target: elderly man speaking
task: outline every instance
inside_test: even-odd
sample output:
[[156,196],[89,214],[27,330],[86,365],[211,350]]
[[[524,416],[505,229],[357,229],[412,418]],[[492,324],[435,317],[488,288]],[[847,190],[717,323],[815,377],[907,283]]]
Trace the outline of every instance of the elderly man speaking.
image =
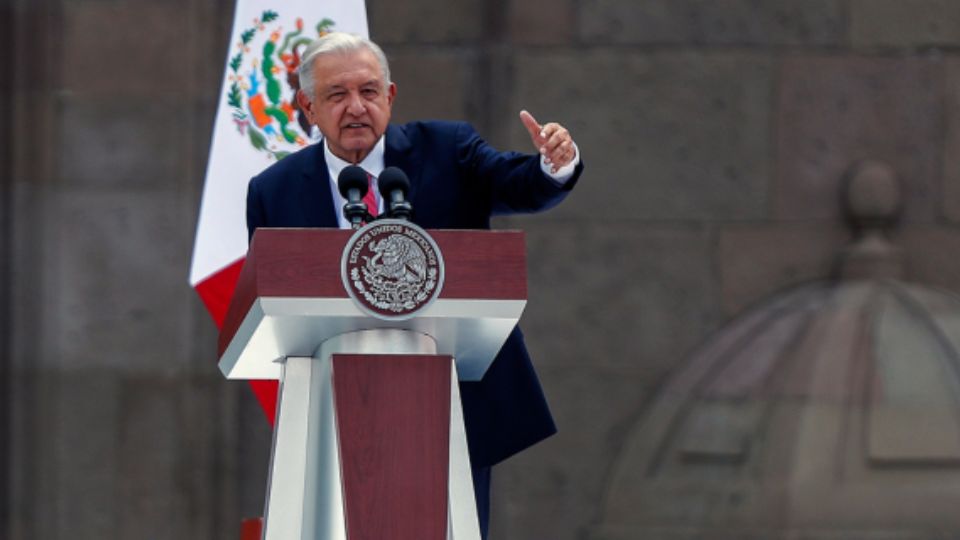
[[[410,200],[415,210],[412,221],[423,228],[489,229],[491,215],[533,212],[548,209],[561,202],[575,185],[583,169],[578,150],[566,128],[557,123],[540,124],[527,111],[520,111],[519,117],[529,134],[536,153],[499,152],[487,144],[468,123],[427,121],[396,125],[390,124],[392,106],[397,95],[397,85],[391,81],[388,61],[379,46],[367,39],[344,33],[330,33],[315,41],[305,50],[299,70],[301,88],[297,96],[298,104],[324,139],[283,159],[250,180],[247,201],[247,224],[250,237],[258,227],[351,227],[340,211],[345,202],[336,185],[340,172],[350,164],[364,168],[374,183],[385,167],[398,167],[410,176]],[[460,383],[469,451],[482,536],[488,536],[490,472],[493,465],[557,432],[518,327],[514,329],[481,381]],[[371,188],[369,206],[383,212],[383,202]]]

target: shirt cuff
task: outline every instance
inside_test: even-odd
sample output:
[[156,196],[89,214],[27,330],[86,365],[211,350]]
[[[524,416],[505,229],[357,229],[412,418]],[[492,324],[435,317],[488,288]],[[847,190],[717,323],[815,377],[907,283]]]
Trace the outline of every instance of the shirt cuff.
[[580,162],[579,150],[575,142],[573,143],[575,154],[574,158],[566,165],[562,167],[555,173],[551,172],[551,165],[545,164],[545,156],[540,155],[540,166],[543,173],[555,183],[559,186],[564,186],[572,177],[577,166]]

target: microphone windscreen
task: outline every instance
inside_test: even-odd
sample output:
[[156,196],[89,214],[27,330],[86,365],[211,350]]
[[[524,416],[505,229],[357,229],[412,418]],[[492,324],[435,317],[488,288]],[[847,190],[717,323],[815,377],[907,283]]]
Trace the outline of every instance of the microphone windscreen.
[[360,167],[355,165],[351,165],[344,168],[340,173],[338,179],[338,188],[341,194],[345,199],[349,199],[349,195],[350,190],[355,189],[359,191],[360,198],[366,195],[369,185],[367,173]]
[[401,191],[405,198],[409,191],[410,185],[409,179],[403,171],[396,167],[386,167],[378,178],[378,183],[380,194],[384,200],[389,200],[391,193],[397,190]]

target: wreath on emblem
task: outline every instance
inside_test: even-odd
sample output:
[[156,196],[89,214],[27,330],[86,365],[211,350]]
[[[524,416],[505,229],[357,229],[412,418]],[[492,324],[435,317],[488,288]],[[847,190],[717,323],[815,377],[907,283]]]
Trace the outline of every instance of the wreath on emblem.
[[[298,71],[301,49],[312,41],[304,32],[304,22],[297,17],[295,30],[285,33],[280,25],[269,26],[280,16],[275,11],[267,10],[253,20],[253,26],[243,31],[236,45],[238,51],[229,62],[227,101],[232,110],[232,118],[240,134],[247,137],[252,147],[278,160],[309,143],[310,124],[298,106],[295,97],[299,84]],[[333,20],[324,17],[315,27],[318,38],[330,32],[335,24]],[[257,48],[262,38],[262,44],[259,48],[259,56],[250,52]],[[281,77],[285,79],[287,90],[285,94]]]
[[427,257],[421,247],[409,237],[399,234],[394,234],[383,240],[370,242],[369,247],[374,256],[363,256],[364,264],[351,269],[350,278],[357,292],[364,297],[367,302],[378,309],[391,311],[397,313],[413,310],[420,304],[428,300],[437,286],[438,268],[428,266]]

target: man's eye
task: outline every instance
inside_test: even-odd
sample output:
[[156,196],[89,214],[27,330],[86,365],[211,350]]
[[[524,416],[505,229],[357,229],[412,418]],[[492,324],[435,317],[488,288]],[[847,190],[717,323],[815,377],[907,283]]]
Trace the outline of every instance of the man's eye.
[[343,97],[347,94],[344,92],[335,92],[328,95],[328,99],[335,101],[338,101],[343,99]]
[[375,89],[364,89],[362,92],[364,96],[369,97],[375,97],[380,93]]

